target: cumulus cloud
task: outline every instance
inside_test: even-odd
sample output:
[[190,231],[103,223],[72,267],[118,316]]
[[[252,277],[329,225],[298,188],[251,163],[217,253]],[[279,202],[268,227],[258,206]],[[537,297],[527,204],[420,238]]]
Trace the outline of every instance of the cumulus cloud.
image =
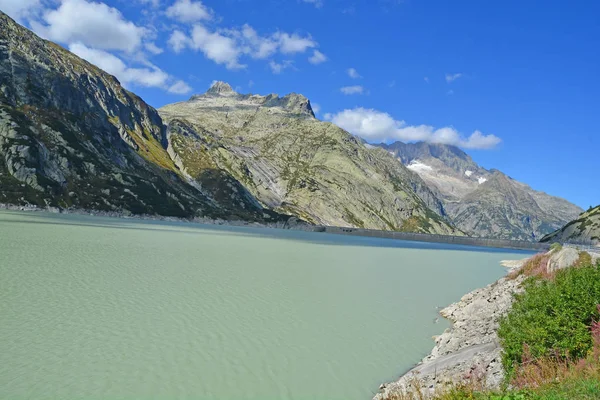
[[185,94],[189,93],[192,89],[190,86],[183,81],[182,80],[178,80],[170,86],[167,88],[168,92],[176,94]]
[[421,141],[448,144],[470,149],[491,149],[500,143],[501,139],[494,135],[485,135],[476,129],[470,136],[465,137],[452,127],[435,128],[427,125],[421,125],[415,126],[407,125],[404,121],[396,120],[389,114],[371,109],[357,108],[345,110],[333,115],[327,113],[326,118],[342,128],[369,141],[375,142],[402,141]]
[[189,42],[189,38],[182,32],[178,30],[174,30],[168,40],[168,44],[172,50],[176,53],[180,52],[188,46]]
[[355,68],[349,68],[347,71],[348,76],[353,79],[357,79],[361,78],[361,76],[357,71]]
[[[254,59],[268,59],[279,53],[287,55],[304,52],[318,45],[310,36],[302,36],[296,33],[291,34],[283,32],[278,32],[265,36],[260,35],[254,28],[247,24],[238,29],[236,28],[211,30],[199,22],[193,26],[190,37],[180,30],[175,30],[169,39],[168,44],[174,52],[178,53],[187,48],[200,51],[209,59],[232,70],[241,69],[247,67],[239,60],[244,56],[248,56]],[[271,60],[268,64],[275,73],[279,73],[291,65],[287,62],[281,64]],[[326,56],[322,53],[315,50],[309,60],[313,63],[319,63],[326,60]]]
[[182,80],[171,84],[172,78],[165,72],[155,66],[140,68],[132,68],[127,66],[121,59],[106,51],[90,48],[81,43],[74,43],[69,46],[69,50],[84,59],[97,66],[103,70],[117,77],[124,86],[128,86],[135,85],[145,87],[154,87],[161,88],[173,93],[181,94],[192,90]]
[[279,42],[280,49],[281,53],[285,54],[289,54],[300,53],[305,52],[307,49],[316,47],[317,43],[310,36],[303,37],[296,33],[292,34],[287,33],[283,32],[277,32],[274,36]]
[[203,20],[208,20],[212,19],[212,11],[204,5],[201,1],[181,0],[177,0],[174,4],[167,8],[165,13],[167,17],[177,20],[184,23],[191,23]]
[[238,61],[241,54],[241,50],[235,40],[235,39],[221,34],[217,32],[211,32],[201,24],[196,24],[192,31],[190,47],[194,49],[201,51],[206,57],[218,64],[223,64],[229,69],[240,69],[246,67]]
[[47,11],[43,17],[44,24],[32,23],[32,28],[43,36],[51,40],[66,43],[73,43],[77,42],[94,48],[106,50],[118,50],[132,52],[139,48],[144,37],[147,33],[147,29],[137,26],[133,22],[126,20],[118,10],[103,3],[89,2],[85,0],[63,0],[57,9]]
[[362,94],[364,93],[364,89],[363,87],[359,85],[354,85],[356,86],[350,86],[342,87],[340,90],[343,94],[348,95],[358,94]]
[[18,22],[22,22],[27,19],[36,15],[40,8],[41,4],[40,0],[0,0],[0,9],[5,13]]
[[283,70],[284,70],[293,66],[293,62],[290,60],[286,60],[281,63],[278,63],[274,61],[270,61],[269,64],[270,69],[271,69],[274,74],[279,74],[283,72]]
[[309,62],[314,65],[317,65],[327,61],[327,57],[321,52],[317,50],[313,50],[313,55],[309,58]]
[[464,75],[461,73],[457,73],[453,74],[446,74],[445,77],[447,83],[450,83],[462,77]]
[[311,107],[313,111],[315,114],[319,114],[321,110],[321,106],[317,103],[312,103],[311,101]]

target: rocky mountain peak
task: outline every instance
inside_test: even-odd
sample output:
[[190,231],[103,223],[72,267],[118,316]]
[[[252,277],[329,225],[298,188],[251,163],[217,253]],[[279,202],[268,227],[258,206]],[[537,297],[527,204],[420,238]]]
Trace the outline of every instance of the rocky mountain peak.
[[270,107],[280,107],[285,109],[295,114],[304,114],[315,118],[314,112],[311,105],[309,100],[303,95],[295,93],[291,93],[281,98],[276,95],[269,95],[266,99],[265,106]]
[[237,94],[229,84],[225,82],[221,81],[215,81],[211,86],[206,93],[209,94],[224,95],[228,95]]

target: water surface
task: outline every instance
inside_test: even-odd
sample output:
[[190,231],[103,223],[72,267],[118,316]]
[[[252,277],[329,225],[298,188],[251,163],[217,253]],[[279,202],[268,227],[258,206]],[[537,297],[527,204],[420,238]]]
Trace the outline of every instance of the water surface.
[[464,293],[492,282],[505,273],[499,260],[523,258],[526,253],[435,244],[253,228],[238,228],[38,213],[4,212],[0,212],[0,398],[176,399],[369,399],[381,382],[392,380],[428,353],[433,345],[432,336],[440,333],[449,325],[444,319],[436,323],[437,308],[458,300]]

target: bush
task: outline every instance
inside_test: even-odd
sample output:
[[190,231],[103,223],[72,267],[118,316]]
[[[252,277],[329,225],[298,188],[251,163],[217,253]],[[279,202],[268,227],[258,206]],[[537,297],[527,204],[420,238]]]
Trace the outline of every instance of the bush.
[[562,245],[559,243],[557,242],[553,242],[550,247],[550,251],[557,252],[561,250],[562,249]]
[[523,361],[525,351],[527,358],[551,357],[574,360],[585,357],[592,346],[591,324],[600,318],[597,306],[600,302],[600,266],[585,265],[578,268],[571,268],[557,272],[554,280],[544,280],[537,277],[528,278],[524,284],[525,292],[517,297],[511,311],[500,322],[499,336],[504,350],[502,363],[510,377],[515,367]]

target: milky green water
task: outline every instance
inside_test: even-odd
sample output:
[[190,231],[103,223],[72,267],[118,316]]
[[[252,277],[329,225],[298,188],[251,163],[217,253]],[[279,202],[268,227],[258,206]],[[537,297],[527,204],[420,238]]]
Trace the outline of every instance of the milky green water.
[[505,272],[499,260],[522,258],[525,254],[378,239],[264,229],[215,227],[180,223],[161,223],[107,218],[29,213],[0,212],[0,399],[51,399],[370,399],[380,383],[394,379],[429,352],[433,344],[431,336],[441,333],[448,325],[444,319],[435,324],[438,306],[448,305],[472,289],[491,283]]

